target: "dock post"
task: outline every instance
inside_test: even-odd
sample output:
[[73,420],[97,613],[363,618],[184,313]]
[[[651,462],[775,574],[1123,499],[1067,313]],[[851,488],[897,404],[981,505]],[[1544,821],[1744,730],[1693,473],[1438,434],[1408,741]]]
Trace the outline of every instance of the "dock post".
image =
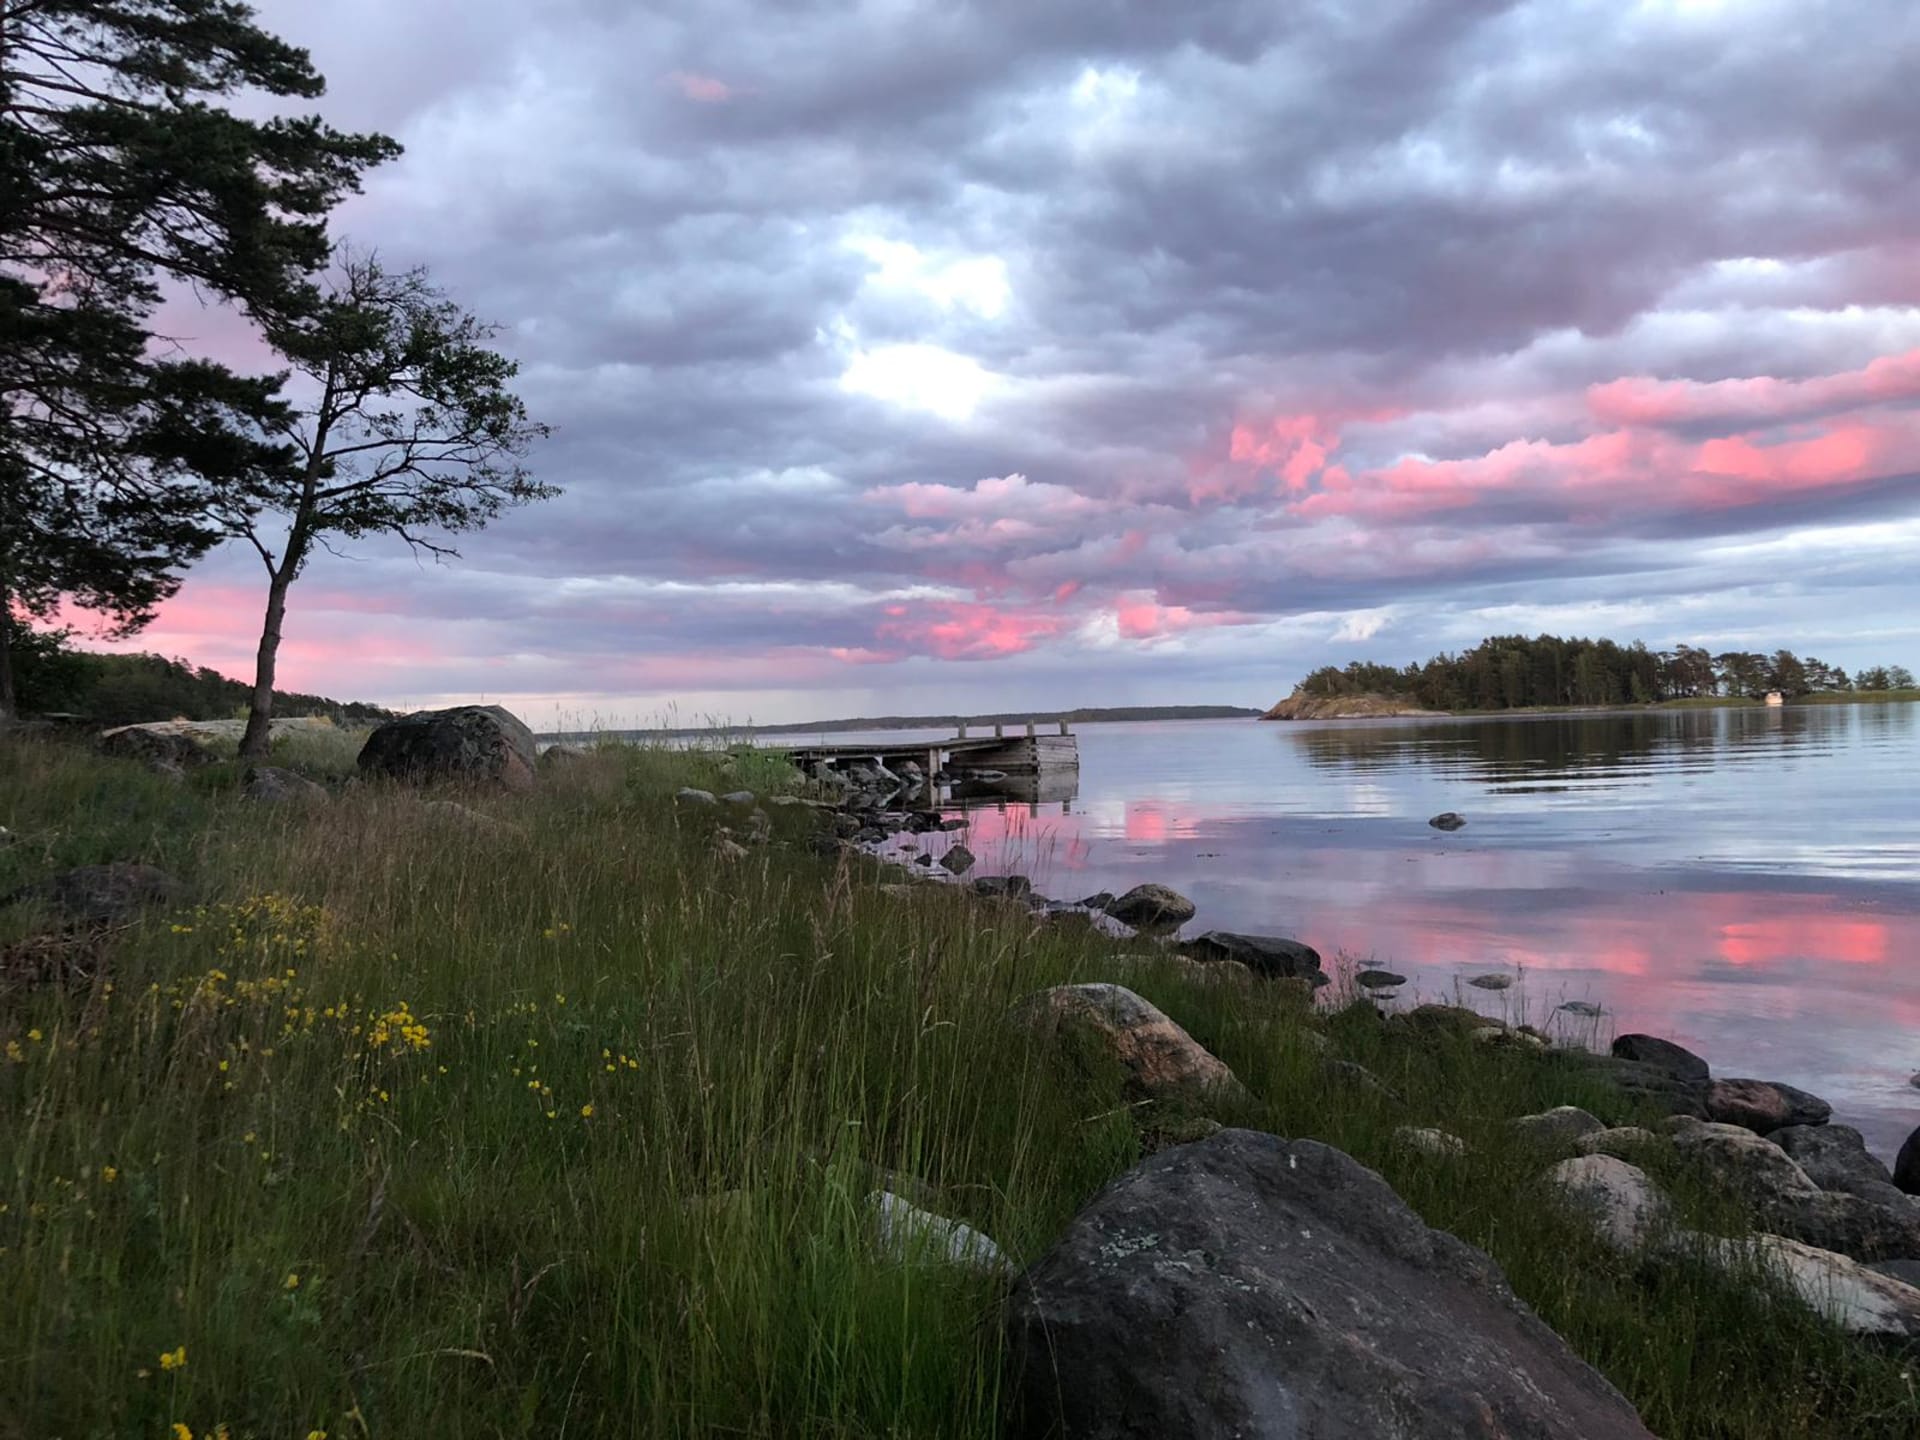
[[927,752],[925,777],[929,797],[933,797],[936,787],[936,778],[940,771],[940,749],[931,747]]
[[1001,722],[994,725],[994,735],[996,739],[1004,739],[1004,726]]
[[1071,734],[1067,720],[1061,719],[1059,722],[1059,735],[1066,736]]
[[1036,737],[1036,726],[1034,721],[1030,720],[1026,723],[1026,734],[1029,739]]
[[958,739],[964,740],[968,738],[968,725],[963,722],[958,725]]

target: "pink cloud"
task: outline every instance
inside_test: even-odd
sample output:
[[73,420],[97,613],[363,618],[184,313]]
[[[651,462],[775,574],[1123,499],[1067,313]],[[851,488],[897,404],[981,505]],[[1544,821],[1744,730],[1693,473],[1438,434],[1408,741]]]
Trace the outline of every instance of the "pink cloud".
[[670,73],[666,78],[686,99],[703,104],[723,103],[733,99],[738,92],[732,87],[717,78],[696,72],[676,71]]
[[1196,629],[1247,623],[1250,617],[1230,611],[1196,611],[1182,604],[1162,605],[1153,594],[1133,592],[1119,597],[1114,608],[1119,632],[1123,638],[1145,640]]
[[1688,380],[1658,381],[1648,377],[1626,377],[1588,388],[1587,407],[1602,424],[1629,426],[1672,426],[1682,424],[1769,424],[1874,405],[1920,401],[1920,348],[1896,355],[1880,357],[1858,370],[1804,380],[1786,380],[1764,376],[1705,382]]
[[876,628],[877,638],[944,660],[975,660],[999,658],[1031,650],[1037,643],[1061,633],[1069,624],[1068,618],[1056,613],[1025,609],[1005,609],[982,603],[953,601],[888,606],[887,617]]

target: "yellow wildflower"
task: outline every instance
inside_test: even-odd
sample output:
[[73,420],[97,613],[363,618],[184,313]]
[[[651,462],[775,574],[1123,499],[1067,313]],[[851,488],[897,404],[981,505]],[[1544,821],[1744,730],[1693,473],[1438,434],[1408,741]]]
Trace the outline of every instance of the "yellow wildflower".
[[309,1431],[306,1440],[328,1440],[328,1432],[323,1429],[314,1429]]
[[32,1028],[27,1033],[27,1037],[30,1042],[39,1043],[43,1038],[43,1034],[41,1030],[37,1028]]
[[194,1440],[194,1434],[190,1427],[183,1422],[175,1422],[171,1428],[172,1440]]
[[172,1351],[162,1353],[159,1358],[160,1368],[164,1371],[171,1371],[182,1368],[187,1364],[186,1348],[183,1344]]
[[298,1274],[290,1272],[286,1276],[283,1282],[283,1290],[292,1291],[298,1288],[300,1283],[300,1278]]
[[112,1184],[118,1179],[118,1173],[117,1168],[111,1165],[102,1165],[100,1172],[100,1177],[104,1183]]
[[582,1118],[591,1118],[594,1111],[593,1105],[589,1103],[582,1106],[580,1110],[580,1114]]

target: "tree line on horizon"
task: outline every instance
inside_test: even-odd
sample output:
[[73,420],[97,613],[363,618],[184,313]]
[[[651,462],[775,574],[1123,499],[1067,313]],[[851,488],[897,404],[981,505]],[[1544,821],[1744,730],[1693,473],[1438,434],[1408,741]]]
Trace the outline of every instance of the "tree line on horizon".
[[[44,630],[17,635],[14,656],[19,699],[23,713],[80,717],[91,726],[109,727],[159,719],[215,720],[247,716],[251,708],[252,683],[233,679],[209,667],[151,653],[119,654],[72,649],[60,632]],[[374,704],[275,689],[272,712],[277,716],[325,716],[338,725],[357,728],[391,718],[393,711]]]
[[1715,697],[1760,698],[1775,690],[1790,698],[1823,692],[1900,690],[1914,688],[1914,675],[1904,666],[1873,666],[1849,675],[1844,669],[1782,648],[1770,654],[1734,650],[1717,654],[1690,644],[1656,652],[1637,640],[1624,645],[1609,639],[1566,638],[1544,635],[1489,637],[1469,650],[1399,667],[1360,661],[1314,670],[1296,691],[1321,699],[1372,694],[1410,700],[1425,708],[1448,710],[1499,710],[1542,706],[1647,704],[1672,700]]
[[[422,268],[396,268],[328,231],[333,210],[401,147],[386,135],[342,133],[316,114],[259,116],[277,103],[316,100],[326,89],[308,54],[262,29],[242,0],[0,0],[0,570],[0,723],[20,712],[15,662],[74,610],[94,613],[112,635],[136,633],[178,588],[186,569],[216,546],[238,541],[261,561],[265,595],[242,755],[266,755],[277,659],[291,587],[318,553],[344,541],[387,535],[435,558],[455,555],[446,537],[482,527],[506,509],[555,495],[520,463],[548,428],[532,420],[511,387],[518,366],[493,346],[498,332],[446,296]],[[270,368],[253,375],[154,332],[161,304],[192,296],[242,318]]]

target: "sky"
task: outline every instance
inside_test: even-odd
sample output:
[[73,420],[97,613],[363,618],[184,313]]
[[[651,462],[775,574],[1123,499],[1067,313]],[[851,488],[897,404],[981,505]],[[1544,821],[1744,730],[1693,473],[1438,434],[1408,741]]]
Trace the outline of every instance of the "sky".
[[[1178,703],[1271,704],[1315,665],[1361,658],[1401,663],[1522,630],[1811,653],[1843,666],[1920,662],[1920,16],[1912,0],[1346,0],[1034,5],[1025,0],[651,0],[267,1],[266,26],[310,51],[330,83],[322,113],[407,146],[337,217],[335,231],[396,264],[424,264],[521,361],[520,394],[555,431],[531,462],[564,496],[506,516],[440,566],[376,538],[319,557],[292,591],[280,685],[410,707],[485,698],[542,725]],[[207,559],[135,645],[249,675],[265,582],[252,552],[231,547]],[[172,314],[172,332],[219,350],[231,317]]]

